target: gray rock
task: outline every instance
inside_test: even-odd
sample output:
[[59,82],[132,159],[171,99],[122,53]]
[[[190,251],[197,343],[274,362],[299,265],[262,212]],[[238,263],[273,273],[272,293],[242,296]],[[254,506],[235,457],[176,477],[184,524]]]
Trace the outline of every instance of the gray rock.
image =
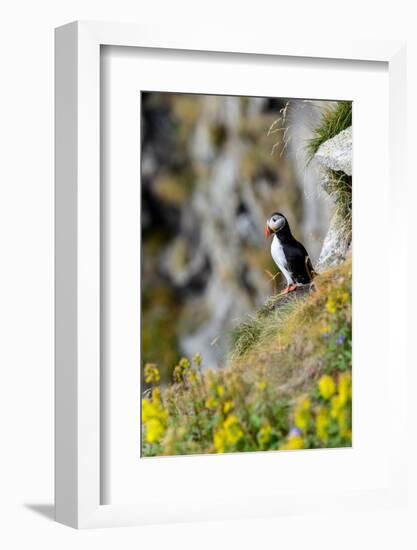
[[[330,192],[331,177],[330,176],[331,171],[327,168],[322,167],[324,166],[319,166],[319,183],[322,189],[327,193],[331,200],[332,199],[334,203],[335,201]],[[329,224],[331,217],[331,215],[328,221],[328,222]]]
[[[350,127],[323,143],[319,148],[314,158],[322,167],[320,182],[322,189],[329,193],[330,171],[343,171],[348,175],[352,175],[352,128]],[[336,212],[331,219],[328,231],[324,240],[319,258],[315,268],[319,272],[323,271],[344,261],[349,251],[351,244],[351,238],[346,232],[343,227],[343,219],[342,221]]]
[[319,148],[314,158],[324,167],[335,171],[343,171],[348,175],[352,175],[352,127],[350,127],[323,143]]
[[319,259],[315,267],[316,272],[322,272],[331,267],[335,266],[344,261],[350,248],[351,240],[347,237],[345,233],[341,228],[341,224],[337,214],[334,214],[325,238],[323,244]]

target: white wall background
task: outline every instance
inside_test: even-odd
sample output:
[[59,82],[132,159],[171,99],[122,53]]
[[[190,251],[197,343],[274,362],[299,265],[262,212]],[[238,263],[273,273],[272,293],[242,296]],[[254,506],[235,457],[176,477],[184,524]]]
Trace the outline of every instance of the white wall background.
[[[248,33],[295,34],[325,34],[331,40],[332,35],[345,34],[354,37],[388,37],[408,40],[409,94],[409,130],[410,231],[416,229],[414,159],[416,155],[417,41],[412,3],[405,0],[354,2],[300,0],[289,2],[259,0],[253,2],[214,0],[199,2],[186,0],[141,2],[137,0],[10,0],[0,8],[1,73],[0,96],[0,311],[0,547],[7,549],[22,548],[88,548],[93,545],[102,548],[202,548],[335,548],[339,549],[361,547],[410,549],[417,547],[417,536],[412,521],[416,516],[416,510],[370,513],[366,516],[329,517],[289,517],[260,521],[168,526],[77,532],[54,523],[45,516],[52,516],[53,482],[53,28],[74,19],[108,20],[156,24],[160,22],[178,26],[201,24],[216,26],[219,22],[232,28],[238,25],[248,28]],[[413,397],[416,375],[410,368],[410,442],[415,438],[416,408]],[[416,464],[416,449],[410,444],[410,457]],[[413,486],[416,490],[415,475],[412,471]],[[415,302],[415,291],[409,297]],[[409,253],[413,260],[415,249]]]

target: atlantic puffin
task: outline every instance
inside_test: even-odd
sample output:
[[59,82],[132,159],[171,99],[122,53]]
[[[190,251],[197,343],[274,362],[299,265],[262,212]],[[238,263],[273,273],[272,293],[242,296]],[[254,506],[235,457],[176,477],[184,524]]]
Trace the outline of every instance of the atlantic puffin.
[[268,219],[266,223],[265,233],[266,239],[273,235],[271,247],[271,254],[274,261],[286,279],[287,286],[283,294],[296,290],[298,286],[310,284],[315,274],[310,258],[304,246],[293,237],[286,217],[282,213],[274,212]]

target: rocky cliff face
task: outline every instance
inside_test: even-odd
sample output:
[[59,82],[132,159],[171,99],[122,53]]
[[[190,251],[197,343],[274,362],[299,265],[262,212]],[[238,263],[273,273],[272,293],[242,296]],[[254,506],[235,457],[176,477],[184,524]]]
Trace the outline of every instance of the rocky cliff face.
[[342,131],[334,137],[328,140],[321,145],[315,155],[315,159],[324,167],[333,171],[342,171],[351,177],[352,173],[352,127],[350,127]]

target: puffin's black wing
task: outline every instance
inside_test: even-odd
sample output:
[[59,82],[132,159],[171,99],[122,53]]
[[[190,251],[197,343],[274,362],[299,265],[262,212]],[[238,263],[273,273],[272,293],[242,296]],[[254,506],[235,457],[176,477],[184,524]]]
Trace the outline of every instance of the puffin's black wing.
[[306,250],[302,244],[294,239],[294,241],[290,244],[286,245],[285,250],[285,254],[290,272],[297,283],[306,284],[310,283],[314,275],[314,271],[310,259]]
[[306,265],[307,271],[310,277],[310,280],[312,280],[316,274],[316,273],[313,267],[309,256],[307,254],[306,261]]

